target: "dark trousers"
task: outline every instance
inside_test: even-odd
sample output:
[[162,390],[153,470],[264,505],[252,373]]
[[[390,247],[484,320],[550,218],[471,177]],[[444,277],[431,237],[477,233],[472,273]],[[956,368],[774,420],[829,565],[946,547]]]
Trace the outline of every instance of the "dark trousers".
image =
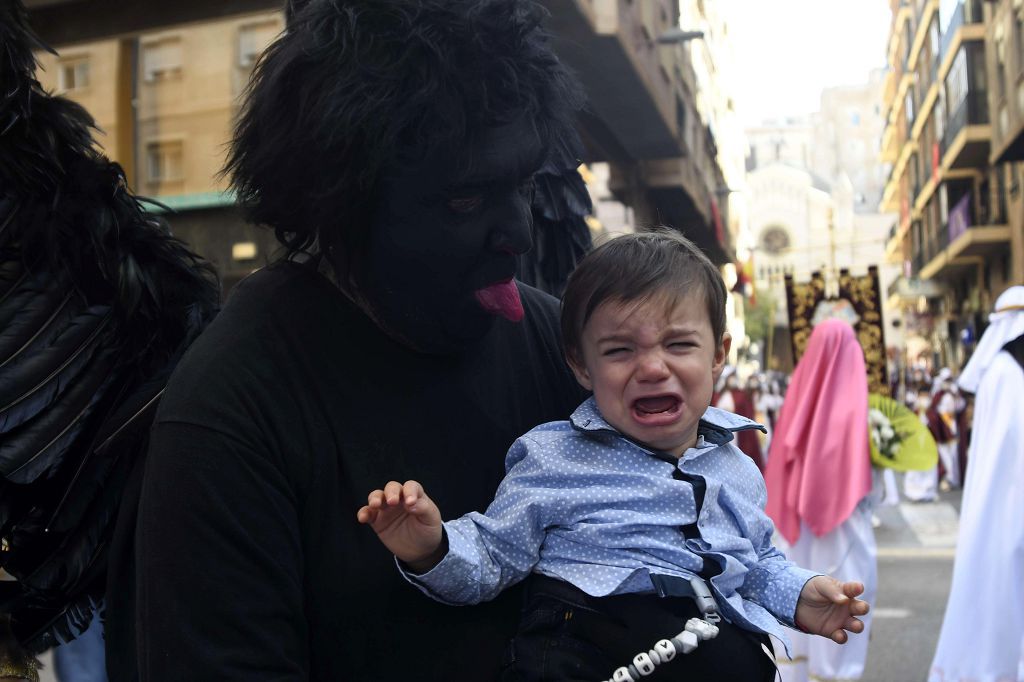
[[[511,644],[502,682],[599,682],[610,679],[616,668],[629,665],[636,654],[649,651],[658,640],[671,638],[683,630],[687,619],[701,615],[691,598],[663,598],[653,594],[633,594],[594,598],[566,583],[535,574],[528,579],[524,608],[517,634]],[[643,678],[644,682],[691,680],[711,682],[768,682],[774,679],[776,670],[773,660],[762,648],[762,643],[771,649],[769,636],[741,629],[722,620],[719,624],[720,632],[716,638],[701,642],[695,651],[658,666],[654,674]]]

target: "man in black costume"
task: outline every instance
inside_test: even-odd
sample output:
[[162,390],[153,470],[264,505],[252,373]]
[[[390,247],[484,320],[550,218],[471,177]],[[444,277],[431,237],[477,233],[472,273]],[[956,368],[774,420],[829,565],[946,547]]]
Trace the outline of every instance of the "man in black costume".
[[446,507],[459,512],[485,508],[503,473],[504,452],[519,433],[539,423],[566,417],[584,397],[564,364],[558,342],[557,300],[513,280],[517,256],[530,248],[532,179],[559,140],[569,139],[579,90],[548,46],[537,4],[524,0],[316,0],[291,9],[289,28],[260,61],[239,120],[229,163],[235,187],[256,222],[274,227],[290,256],[239,283],[226,307],[181,362],[155,420],[141,500],[138,537],[140,666],[143,680],[492,680],[499,676],[520,603],[513,592],[481,607],[453,608],[429,601],[399,577],[390,554],[353,517],[369,488],[393,473],[426,482]]
[[122,169],[96,151],[90,116],[76,103],[46,94],[35,79],[34,49],[47,49],[30,32],[21,0],[0,0],[0,566],[17,580],[0,582],[0,610],[7,630],[0,640],[0,677],[34,679],[32,655],[81,634],[104,605],[111,679],[126,679],[133,669],[132,547],[136,506],[149,425],[171,368],[217,309],[219,293],[212,269],[170,236],[166,226],[148,214],[128,190]]

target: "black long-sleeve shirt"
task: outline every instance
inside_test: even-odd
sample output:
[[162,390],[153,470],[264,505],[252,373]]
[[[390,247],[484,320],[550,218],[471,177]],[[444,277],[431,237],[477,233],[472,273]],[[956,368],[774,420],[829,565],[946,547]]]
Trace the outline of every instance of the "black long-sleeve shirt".
[[499,319],[487,337],[471,351],[455,358],[418,355],[387,338],[325,279],[306,266],[285,264],[261,271],[241,284],[215,323],[195,343],[171,380],[155,423],[143,487],[137,539],[140,666],[143,681],[228,680],[495,680],[520,608],[515,590],[479,607],[450,607],[431,601],[401,579],[388,552],[368,527],[357,524],[354,514],[369,492],[389,480],[419,479],[448,517],[486,508],[503,474],[504,453],[517,436],[537,424],[566,417],[584,396],[564,364],[558,344],[557,301],[521,285],[526,317],[517,325]]

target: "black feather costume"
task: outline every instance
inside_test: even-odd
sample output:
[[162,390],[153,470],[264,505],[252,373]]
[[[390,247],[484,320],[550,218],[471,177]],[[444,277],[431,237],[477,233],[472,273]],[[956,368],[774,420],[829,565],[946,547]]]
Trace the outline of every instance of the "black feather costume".
[[533,228],[533,248],[519,257],[518,276],[520,280],[557,297],[562,295],[569,276],[579,261],[592,247],[591,234],[585,218],[592,213],[592,202],[584,181],[577,169],[579,165],[579,151],[582,145],[578,138],[560,140],[553,146],[547,159],[534,177],[535,192],[532,204]]
[[[35,654],[84,630],[106,592],[108,571],[130,579],[131,570],[115,567],[114,553],[129,559],[136,489],[150,420],[168,375],[185,348],[215,313],[220,294],[211,267],[171,236],[165,225],[146,213],[139,200],[128,191],[122,169],[95,150],[92,118],[76,103],[44,93],[36,79],[33,49],[48,49],[30,32],[21,0],[0,0],[0,566],[18,581],[0,583],[0,612],[9,614],[14,634],[25,649]],[[118,599],[110,595],[107,603],[112,611]],[[132,589],[123,582],[112,593]]]

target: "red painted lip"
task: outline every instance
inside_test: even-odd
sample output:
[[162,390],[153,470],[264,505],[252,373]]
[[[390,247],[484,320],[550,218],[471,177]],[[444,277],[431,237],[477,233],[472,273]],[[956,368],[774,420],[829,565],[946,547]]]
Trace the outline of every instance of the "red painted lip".
[[[630,413],[635,422],[644,426],[662,426],[671,425],[677,422],[681,415],[684,402],[681,396],[671,393],[642,396],[633,400],[630,405]],[[655,412],[648,412],[641,409],[638,404],[641,400],[661,400],[672,401],[666,410]]]

